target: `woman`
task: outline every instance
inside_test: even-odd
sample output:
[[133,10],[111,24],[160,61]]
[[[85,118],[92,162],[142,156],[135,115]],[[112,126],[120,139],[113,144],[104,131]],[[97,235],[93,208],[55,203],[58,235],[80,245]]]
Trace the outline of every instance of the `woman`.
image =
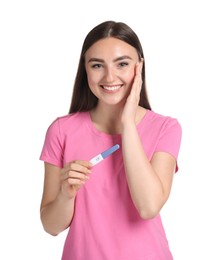
[[[56,235],[69,227],[62,256],[62,260],[138,260],[142,259],[161,260],[168,260],[173,259],[161,220],[160,213],[170,194],[174,173],[178,170],[177,161],[181,140],[182,131],[178,120],[169,116],[161,115],[152,111],[148,100],[145,83],[145,64],[143,52],[140,41],[134,31],[124,23],[111,21],[107,21],[98,25],[89,32],[84,41],[80,57],[69,114],[57,118],[48,129],[40,159],[44,161],[45,169],[44,189],[41,204],[41,220],[44,228],[49,234]],[[95,166],[91,162],[91,158],[109,148],[118,143],[120,148],[111,155]]]

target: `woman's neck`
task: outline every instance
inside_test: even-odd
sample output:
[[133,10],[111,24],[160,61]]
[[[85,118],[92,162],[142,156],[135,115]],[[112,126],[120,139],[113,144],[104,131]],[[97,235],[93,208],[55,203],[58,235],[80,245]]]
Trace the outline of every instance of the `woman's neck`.
[[[98,105],[97,107],[90,111],[91,119],[96,129],[105,133],[110,134],[120,134],[122,130],[121,119],[121,115],[124,107],[108,106],[107,107]],[[136,120],[135,119],[137,125],[140,121],[141,121],[145,114],[146,110],[143,108],[139,107],[137,111]]]
[[97,107],[90,111],[91,118],[94,125],[97,129],[108,134],[120,134],[121,132],[121,116],[122,110],[123,109],[109,106],[108,107],[100,106],[98,105]]

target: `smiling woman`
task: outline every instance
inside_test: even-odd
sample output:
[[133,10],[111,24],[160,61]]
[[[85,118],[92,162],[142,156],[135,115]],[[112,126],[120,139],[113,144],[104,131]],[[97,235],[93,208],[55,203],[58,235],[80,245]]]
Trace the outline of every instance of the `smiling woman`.
[[[85,58],[85,62],[86,70],[88,77],[89,88],[96,97],[100,100],[99,104],[101,105],[101,102],[110,102],[110,104],[116,104],[120,102],[125,102],[128,95],[129,95],[130,91],[133,81],[135,70],[136,64],[140,63],[139,57],[137,52],[135,48],[121,40],[111,37],[97,41],[86,51]],[[108,98],[105,94],[115,94]]]
[[[182,130],[178,120],[169,116],[165,116],[152,111],[148,99],[145,84],[145,62],[141,45],[137,36],[133,30],[123,22],[106,21],[93,28],[87,35],[83,44],[78,67],[69,114],[58,118],[51,124],[47,131],[40,159],[44,161],[45,169],[45,177],[43,194],[41,204],[41,220],[45,230],[52,235],[57,235],[68,227],[68,233],[65,243],[62,256],[62,260],[138,259],[169,260],[173,259],[162,223],[160,215],[161,208],[165,205],[170,193],[174,174],[178,169],[177,160],[181,142]],[[117,150],[98,164],[92,164],[92,158],[117,144]]]

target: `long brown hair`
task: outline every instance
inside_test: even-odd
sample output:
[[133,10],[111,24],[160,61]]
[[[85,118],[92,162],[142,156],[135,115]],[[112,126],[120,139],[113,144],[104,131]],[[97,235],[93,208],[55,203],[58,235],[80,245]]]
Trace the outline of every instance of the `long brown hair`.
[[[69,113],[88,111],[96,107],[98,100],[96,96],[92,93],[89,87],[85,67],[85,53],[93,44],[99,40],[109,37],[113,37],[123,41],[134,47],[137,51],[139,59],[144,58],[142,47],[138,37],[134,31],[127,25],[125,23],[112,21],[105,21],[92,29],[87,35],[83,43],[82,50],[80,56],[78,68],[74,84],[73,93],[70,106]],[[145,61],[142,70],[142,89],[141,89],[139,105],[147,109],[152,110],[148,99],[146,88],[145,77]]]

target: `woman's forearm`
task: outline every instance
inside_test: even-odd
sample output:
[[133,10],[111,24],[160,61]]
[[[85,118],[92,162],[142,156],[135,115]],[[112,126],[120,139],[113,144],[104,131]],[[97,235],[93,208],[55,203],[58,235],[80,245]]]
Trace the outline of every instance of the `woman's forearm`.
[[124,162],[126,175],[129,188],[130,192],[133,202],[139,213],[142,218],[150,218],[155,216],[160,210],[163,204],[163,189],[162,184],[159,178],[153,169],[145,153],[140,139],[135,124],[129,123],[123,126],[122,135],[122,145]]
[[56,199],[45,206],[41,209],[41,220],[45,231],[52,235],[56,236],[57,235],[64,230],[69,226],[72,220],[74,212],[74,208],[75,198],[71,199],[65,198],[60,192]]

